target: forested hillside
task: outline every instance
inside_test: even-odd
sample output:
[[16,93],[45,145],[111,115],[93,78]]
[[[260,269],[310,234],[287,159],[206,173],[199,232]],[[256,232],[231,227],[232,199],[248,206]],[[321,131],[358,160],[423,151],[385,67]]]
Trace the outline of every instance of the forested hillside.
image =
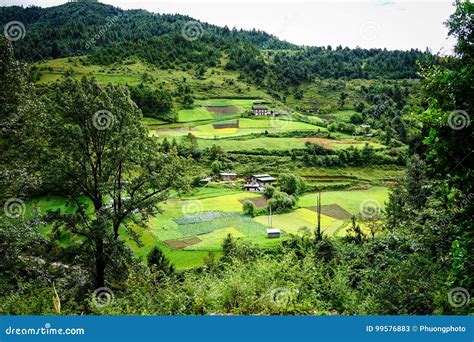
[[[92,1],[78,1],[51,8],[27,7],[0,7],[0,22],[21,21],[29,34],[15,43],[16,57],[30,61],[70,56],[89,55],[91,63],[106,64],[121,62],[134,55],[161,68],[178,68],[187,63],[197,64],[205,68],[215,65],[220,57],[228,55],[227,70],[238,70],[254,82],[267,85],[277,89],[283,89],[289,85],[297,85],[315,78],[335,78],[358,79],[387,78],[391,79],[418,78],[416,60],[428,63],[433,62],[433,55],[416,50],[406,51],[390,51],[379,49],[351,49],[339,47],[318,47],[300,48],[261,31],[247,31],[219,27],[199,22],[187,16],[156,14],[141,10],[123,10]],[[184,25],[192,20],[189,26]]]
[[0,201],[0,314],[141,315],[290,315],[397,315],[472,314],[469,291],[473,288],[473,230],[472,123],[474,85],[472,3],[458,1],[446,25],[457,42],[454,55],[443,59],[428,52],[334,47],[299,47],[257,30],[245,31],[213,26],[185,16],[153,14],[143,10],[124,10],[92,1],[78,1],[51,8],[0,7],[0,24],[17,23],[17,29],[0,36]]

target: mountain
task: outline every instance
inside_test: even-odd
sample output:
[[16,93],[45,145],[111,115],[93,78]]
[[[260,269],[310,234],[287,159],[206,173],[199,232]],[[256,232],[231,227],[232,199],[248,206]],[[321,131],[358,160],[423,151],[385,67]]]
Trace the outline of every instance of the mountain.
[[156,14],[141,10],[125,10],[93,1],[83,0],[49,8],[31,7],[25,8],[16,6],[0,8],[0,22],[4,25],[13,21],[20,21],[25,27],[24,38],[14,42],[16,58],[32,61],[63,57],[87,55],[88,63],[102,65],[121,63],[134,56],[161,69],[180,69],[184,64],[188,70],[191,65],[202,72],[225,61],[225,69],[240,72],[242,79],[271,91],[279,91],[318,79],[398,79],[417,78],[417,60],[433,63],[434,58],[431,54],[417,50],[403,51],[388,51],[384,49],[352,49],[340,47],[299,47],[264,32],[255,30],[239,30],[207,24],[183,15]]
[[294,45],[279,40],[273,36],[261,31],[255,31],[233,30],[199,22],[190,17],[182,15],[156,14],[141,10],[123,10],[119,8],[93,1],[77,1],[58,6],[45,8],[37,7],[29,7],[25,8],[17,6],[5,7],[0,7],[0,21],[3,25],[12,21],[19,21],[24,24],[26,32],[24,39],[19,40],[15,45],[17,57],[28,60],[37,60],[43,58],[54,58],[88,54],[101,48],[116,45],[125,42],[131,43],[143,40],[170,35],[179,35],[186,23],[196,24],[194,28],[191,24],[190,30],[197,29],[205,38],[218,37],[236,42],[248,42],[258,47],[265,47],[271,49],[292,49]]

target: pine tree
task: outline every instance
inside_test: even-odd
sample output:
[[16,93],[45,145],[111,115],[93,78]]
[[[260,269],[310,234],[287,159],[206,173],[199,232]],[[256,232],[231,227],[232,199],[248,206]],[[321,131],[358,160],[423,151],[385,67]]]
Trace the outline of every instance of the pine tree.
[[165,274],[168,275],[172,274],[175,270],[174,267],[169,260],[164,254],[161,250],[161,249],[155,246],[150,252],[147,257],[148,265],[149,267],[153,267],[156,271],[160,271]]

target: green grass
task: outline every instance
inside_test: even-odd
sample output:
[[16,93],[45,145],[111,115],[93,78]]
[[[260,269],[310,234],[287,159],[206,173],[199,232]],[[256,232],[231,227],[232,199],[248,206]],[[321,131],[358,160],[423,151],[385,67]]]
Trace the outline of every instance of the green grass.
[[312,179],[319,179],[321,180],[328,179],[349,181],[353,179],[357,179],[363,181],[367,181],[375,183],[379,183],[386,179],[394,179],[399,177],[404,170],[402,167],[392,166],[371,167],[367,166],[365,167],[354,167],[338,168],[316,167],[300,167],[294,170],[295,173],[303,177],[312,177]]
[[205,108],[203,107],[199,107],[197,108],[181,110],[178,113],[178,121],[183,122],[206,120],[213,119],[213,115]]
[[[239,105],[248,109],[253,101],[249,98],[261,99],[271,97],[266,93],[255,86],[239,79],[240,72],[224,70],[224,61],[218,66],[208,69],[204,77],[198,77],[195,70],[191,68],[187,70],[181,69],[160,69],[155,66],[143,62],[139,60],[131,59],[121,64],[115,64],[107,66],[95,65],[82,65],[81,60],[86,61],[86,56],[79,57],[63,58],[34,63],[34,66],[38,68],[40,75],[38,83],[45,84],[57,81],[63,78],[66,72],[71,72],[74,78],[79,79],[85,76],[94,77],[101,83],[127,84],[133,86],[137,85],[143,82],[155,89],[165,89],[176,93],[181,80],[186,79],[186,84],[190,86],[195,99],[214,98],[225,98],[229,97],[242,99]],[[200,103],[197,99],[197,105],[228,105],[236,105],[237,102],[205,102]],[[148,81],[144,81],[144,74],[148,75]]]
[[[154,246],[159,246],[177,269],[184,269],[201,266],[205,257],[210,250],[220,252],[222,241],[230,232],[234,237],[253,242],[265,247],[275,246],[285,239],[285,235],[278,239],[267,239],[265,230],[268,226],[268,216],[261,216],[253,218],[242,215],[242,199],[260,197],[261,194],[243,192],[238,189],[206,186],[184,195],[180,198],[175,194],[160,206],[163,212],[150,220],[146,228],[130,225],[139,235],[142,245],[138,245],[131,238],[124,228],[120,228],[120,236],[132,249],[137,257],[144,259]],[[303,234],[302,227],[307,227],[313,231],[316,224],[316,213],[304,207],[316,206],[316,194],[310,193],[300,197],[297,203],[297,209],[289,213],[272,215],[273,227],[282,228],[286,233]],[[358,214],[360,203],[366,199],[375,200],[383,207],[388,197],[388,189],[383,187],[374,187],[365,190],[343,191],[330,191],[322,193],[322,205],[335,203],[353,214]],[[45,198],[38,198],[26,204],[26,215],[32,217],[35,207],[44,212],[58,209],[64,212],[72,212],[74,207],[66,205],[63,198],[56,196]],[[322,228],[327,235],[344,235],[349,222],[322,215]],[[164,241],[184,238],[196,236],[202,241],[197,244],[188,247],[183,250],[173,249],[166,245]],[[80,241],[78,237],[66,232],[61,232],[59,239],[59,244],[64,247]],[[208,217],[203,220],[194,218],[208,215],[208,212],[217,212],[216,216]],[[46,235],[51,232],[51,226],[44,226],[41,231]],[[372,171],[378,175],[386,176],[385,173]],[[357,171],[362,174],[362,169]]]
[[302,149],[306,146],[303,140],[296,138],[254,138],[256,139],[240,140],[221,139],[217,140],[203,139],[198,139],[198,144],[200,148],[205,148],[210,147],[213,145],[217,145],[221,147],[226,151],[249,151],[254,150],[260,148],[271,150],[290,150],[294,148]]
[[[157,245],[171,261],[175,268],[179,270],[188,269],[202,266],[204,263],[204,258],[208,255],[209,251],[207,250],[185,250],[173,249],[168,246],[164,243],[158,243]],[[217,250],[214,255],[218,258],[221,258],[222,252]]]
[[225,228],[213,231],[207,234],[200,235],[199,238],[201,242],[195,245],[185,248],[188,250],[192,249],[193,250],[214,250],[218,249],[222,242],[229,234],[236,238],[241,238],[246,236],[237,229],[233,227]]
[[[225,228],[229,228],[231,227],[239,232],[239,235],[250,237],[265,235],[265,226],[240,213],[233,213],[229,215],[229,213],[219,213],[224,216],[218,216],[211,220],[202,222],[185,224],[180,224],[178,230],[182,238],[187,237],[198,236],[200,239],[205,240],[207,235],[212,232]],[[208,212],[203,212],[195,216],[196,217],[206,216]],[[219,247],[222,241],[221,241],[214,247]],[[189,218],[193,220],[194,216]],[[218,212],[214,212],[212,213],[219,214]]]
[[[251,151],[259,148],[263,148],[269,150],[280,150],[303,149],[305,148],[305,143],[307,139],[303,138],[280,138],[261,137],[246,140],[220,139],[197,139],[199,147],[203,149],[208,147],[212,147],[212,145],[217,145],[221,147],[226,151]],[[332,142],[332,148],[337,149],[347,148],[351,146],[358,148],[364,148],[364,143],[357,142],[356,144],[350,143],[342,143],[347,140],[342,140],[342,142],[336,141]],[[369,145],[375,148],[380,148],[384,147],[383,145],[376,143],[369,143]]]
[[[272,226],[275,228],[280,228],[286,233],[290,233],[299,235],[303,233],[302,228],[306,227],[313,231],[316,226],[316,222],[317,216],[316,212],[305,208],[301,208],[292,212],[283,214],[277,214],[272,216]],[[342,225],[342,221],[325,215],[321,215],[321,226],[323,229],[327,229],[331,228],[328,233],[332,232],[338,226]],[[268,216],[259,216],[254,219],[255,221],[268,226]]]
[[[227,137],[248,135],[254,133],[277,132],[285,132],[295,130],[312,130],[327,131],[326,128],[296,121],[292,121],[281,119],[275,119],[263,118],[259,119],[239,118],[239,128],[214,128],[214,124],[230,123],[231,119],[235,122],[235,114],[225,116],[223,115],[214,115],[210,113],[204,108],[197,108],[189,110],[181,110],[179,113],[179,120],[182,124],[163,125],[158,127],[153,127],[151,134],[160,137],[172,137],[183,136],[191,133],[197,137],[208,138],[225,136]],[[195,124],[202,120],[203,124]],[[218,119],[211,120],[213,117]]]
[[201,106],[233,106],[240,107],[245,110],[251,109],[252,106],[255,101],[260,101],[263,99],[228,99],[222,98],[220,99],[213,99],[199,100],[195,101],[195,104]]
[[218,186],[218,182],[214,187],[214,182],[205,186],[197,188],[193,192],[185,194],[180,198],[185,199],[199,199],[212,198],[221,196],[226,195],[232,195],[242,193],[241,189],[223,188]]
[[[321,197],[322,205],[336,203],[349,212],[355,215],[359,213],[359,207],[364,200],[373,200],[377,201],[382,209],[385,207],[385,202],[388,198],[388,188],[384,187],[371,187],[370,189],[364,190],[342,191],[334,191],[322,192]],[[300,197],[297,203],[297,206],[302,207],[311,207],[316,205],[316,193],[311,193]]]
[[333,112],[335,113],[325,114],[328,116],[334,117],[335,119],[339,121],[350,122],[350,117],[357,112],[354,110],[340,110],[342,111]]
[[159,119],[153,118],[149,118],[145,117],[144,119],[143,117],[143,122],[148,126],[159,125],[163,125],[167,123],[168,122]]

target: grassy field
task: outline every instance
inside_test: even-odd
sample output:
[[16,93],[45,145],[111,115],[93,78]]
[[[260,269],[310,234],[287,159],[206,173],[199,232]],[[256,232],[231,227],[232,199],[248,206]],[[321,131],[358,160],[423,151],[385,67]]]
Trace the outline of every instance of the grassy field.
[[[384,187],[371,187],[371,189],[354,191],[330,191],[322,193],[321,200],[323,205],[328,204],[336,203],[344,209],[353,214],[358,214],[360,204],[365,200],[373,200],[377,201],[382,209],[385,207],[384,203],[388,198],[388,188]],[[316,200],[316,193],[304,195],[298,199],[297,206],[302,207],[308,207],[315,206]]]
[[[268,226],[268,216],[260,216],[253,218],[242,215],[242,201],[248,198],[258,198],[261,194],[244,192],[234,189],[227,189],[204,186],[180,198],[174,195],[161,205],[163,213],[151,219],[146,229],[133,225],[133,229],[139,233],[142,246],[138,246],[129,236],[125,229],[121,229],[121,236],[131,247],[137,257],[144,258],[154,246],[159,246],[179,270],[200,266],[208,252],[213,251],[219,256],[223,239],[229,234],[236,238],[241,238],[268,247],[278,244],[286,235],[284,234],[281,239],[267,239],[265,230]],[[310,193],[300,197],[297,203],[297,209],[289,213],[272,215],[272,226],[282,229],[286,234],[304,234],[306,228],[313,232],[316,224],[316,212],[310,209],[316,204],[316,194]],[[377,201],[383,208],[388,196],[388,189],[384,187],[373,187],[369,189],[354,191],[330,191],[322,193],[322,205],[336,204],[353,214],[358,214],[361,203],[368,199]],[[63,212],[72,212],[73,207],[66,204],[63,198],[59,197],[38,198],[28,203],[26,214],[32,216],[35,207],[43,212],[59,209]],[[322,214],[322,229],[326,235],[344,235],[350,221]],[[195,243],[182,248],[173,248],[168,245],[169,241],[181,241],[196,236]],[[79,239],[64,231],[60,237],[60,245],[67,246]],[[51,227],[45,226],[42,232],[47,235],[51,232]]]
[[199,107],[197,108],[180,110],[178,113],[178,121],[181,122],[197,121],[213,119],[213,115],[203,107]]
[[[303,149],[305,148],[306,138],[271,138],[261,137],[263,138],[258,138],[243,140],[221,139],[197,139],[198,143],[201,148],[211,147],[213,145],[217,145],[221,147],[226,151],[251,151],[259,148],[263,148],[269,150],[280,150]],[[352,146],[359,148],[364,148],[365,142],[358,141],[354,142],[350,140],[341,140],[332,142],[332,148],[337,149],[343,149]],[[380,144],[371,142],[366,142],[371,146],[375,148],[383,148],[384,146]]]
[[[175,124],[161,125],[157,127],[150,127],[152,134],[159,137],[176,137],[186,135],[190,132],[197,137],[205,138],[225,136],[224,137],[248,135],[254,133],[273,133],[293,131],[293,130],[304,131],[317,130],[323,132],[328,130],[324,127],[317,126],[302,122],[288,120],[284,118],[239,118],[238,114],[216,115],[213,114],[203,107],[187,110],[182,110],[178,112],[179,120],[182,124]],[[231,118],[236,123],[238,119],[238,127],[228,128],[221,128],[213,126],[228,123]],[[198,123],[203,121],[202,125]]]
[[[338,150],[350,147],[362,148],[366,142],[375,149],[386,147],[373,139],[362,140],[339,132],[330,133],[334,139],[307,137],[281,137],[251,136],[257,134],[301,131],[310,133],[314,131],[327,132],[322,122],[334,119],[347,122],[354,113],[352,109],[359,100],[359,87],[368,86],[377,81],[362,80],[344,81],[333,80],[315,81],[301,86],[305,97],[297,102],[291,94],[287,98],[287,103],[297,114],[275,118],[263,117],[247,117],[245,113],[250,110],[255,101],[265,101],[273,108],[283,108],[282,104],[272,99],[267,93],[239,79],[239,73],[226,70],[221,65],[208,69],[203,77],[196,75],[194,70],[163,70],[136,60],[127,61],[122,64],[106,66],[84,65],[84,57],[51,60],[34,64],[40,75],[38,83],[45,84],[62,79],[66,73],[78,79],[84,76],[93,76],[103,83],[137,85],[143,82],[154,89],[165,89],[174,93],[183,82],[190,86],[195,100],[193,109],[182,109],[177,105],[178,123],[167,123],[157,119],[145,118],[144,122],[149,128],[150,134],[162,139],[166,137],[181,137],[191,133],[196,136],[201,150],[218,144],[226,151],[246,152],[258,149],[279,150],[303,149],[308,140],[330,149]],[[268,247],[275,246],[291,234],[301,235],[314,230],[317,216],[314,208],[316,201],[316,193],[305,194],[299,198],[295,210],[287,213],[272,215],[272,226],[282,229],[284,233],[280,239],[270,239],[265,236],[269,218],[265,215],[253,218],[242,215],[242,203],[245,199],[261,197],[261,194],[243,192],[237,188],[223,188],[210,184],[180,197],[175,193],[161,205],[163,213],[150,219],[146,228],[133,226],[134,230],[139,233],[142,245],[136,245],[125,229],[121,229],[121,236],[131,247],[138,258],[144,258],[154,246],[159,246],[178,270],[200,266],[210,250],[220,256],[222,240],[228,235]],[[334,168],[298,167],[290,171],[305,177],[310,186],[341,186],[359,190],[345,191],[326,191],[322,193],[322,205],[337,205],[346,212],[354,215],[358,214],[361,203],[368,200],[379,204],[382,209],[388,197],[388,189],[379,185],[398,176],[402,170],[394,167],[382,168]],[[344,235],[350,222],[347,217],[342,218],[328,212],[322,215],[322,229],[326,235]],[[67,205],[61,197],[39,198],[28,204],[27,214],[31,216],[36,205],[43,212],[50,210],[73,211],[72,207]],[[68,232],[62,232],[58,240],[62,246],[67,246],[79,240]],[[349,94],[346,104],[347,110],[340,110],[337,105],[339,96],[343,90]],[[266,163],[264,172],[277,174],[281,172],[279,164],[276,160],[274,166]],[[323,115],[319,117],[307,111],[313,109],[316,102]],[[42,233],[50,235],[52,226],[45,226]],[[304,114],[310,123],[299,121]]]
[[[198,99],[219,98],[243,98],[242,106],[248,106],[249,99],[271,99],[268,94],[252,85],[239,79],[239,72],[224,69],[224,61],[219,65],[208,69],[203,77],[197,76],[195,70],[161,69],[133,58],[128,60],[121,64],[115,64],[107,66],[91,65],[84,65],[83,61],[87,62],[87,57],[77,57],[63,58],[34,63],[34,67],[38,70],[40,75],[39,84],[45,84],[61,80],[67,73],[78,79],[84,76],[94,77],[101,83],[127,84],[134,86],[143,82],[155,89],[165,89],[175,92],[178,88],[179,83],[185,80],[192,90],[194,98]],[[203,101],[200,105],[218,105]]]
[[256,98],[248,99],[229,99],[221,98],[219,99],[213,99],[197,100],[196,99],[195,104],[199,106],[234,106],[242,108],[244,110],[250,110],[254,102],[258,100],[261,101],[264,99],[254,99]]

